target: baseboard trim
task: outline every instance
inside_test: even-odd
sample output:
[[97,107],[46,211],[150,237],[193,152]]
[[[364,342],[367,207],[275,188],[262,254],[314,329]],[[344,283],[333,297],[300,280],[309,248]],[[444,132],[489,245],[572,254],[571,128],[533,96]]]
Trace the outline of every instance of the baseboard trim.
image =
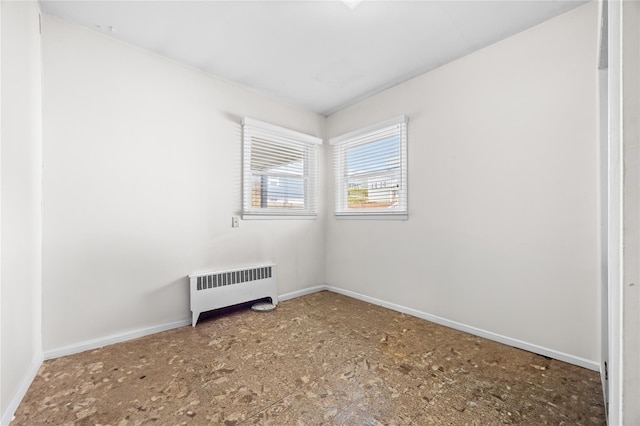
[[9,426],[19,405],[26,394],[31,384],[35,378],[44,360],[41,352],[32,361],[16,392],[11,399],[11,400],[0,420],[0,426]]
[[[278,296],[279,302],[285,301],[322,291],[327,290],[413,316],[464,332],[535,353],[595,371],[600,371],[600,363],[557,351],[516,339],[457,322],[411,308],[378,299],[338,287],[330,285],[318,285],[284,294]],[[44,352],[44,360],[47,360],[95,349],[176,328],[191,325],[191,318],[158,326],[127,332],[90,340]]]
[[293,292],[283,294],[278,296],[278,301],[285,301],[300,297],[329,289],[327,285],[318,285]]
[[44,352],[44,359],[47,360],[78,353],[99,348],[113,344],[127,341],[153,334],[185,326],[191,325],[191,318],[161,325],[112,335],[94,339],[87,340],[79,343],[50,350]]
[[327,284],[326,289],[330,291],[400,312],[451,328],[494,341],[528,351],[592,370],[596,371],[600,371],[600,366],[598,362],[585,359],[519,340],[460,323],[410,308],[381,300],[348,290],[333,286]]
[[[96,349],[113,344],[120,343],[153,334],[185,326],[191,325],[191,318],[162,325],[112,335],[84,341],[74,344],[50,350],[44,352],[44,360],[48,360]],[[277,296],[279,301],[285,301],[328,289],[326,285],[315,286]]]

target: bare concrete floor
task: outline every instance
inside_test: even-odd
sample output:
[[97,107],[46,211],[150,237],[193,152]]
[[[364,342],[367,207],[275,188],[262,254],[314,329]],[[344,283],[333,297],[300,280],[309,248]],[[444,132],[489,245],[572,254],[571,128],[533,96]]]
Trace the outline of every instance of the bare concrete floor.
[[202,425],[207,424],[326,425],[479,425],[508,423],[570,425],[605,424],[599,373],[500,344],[333,293],[323,292],[280,303],[273,313],[256,313],[244,308],[205,318],[196,328],[185,327],[96,350],[45,362],[18,410],[13,425]]

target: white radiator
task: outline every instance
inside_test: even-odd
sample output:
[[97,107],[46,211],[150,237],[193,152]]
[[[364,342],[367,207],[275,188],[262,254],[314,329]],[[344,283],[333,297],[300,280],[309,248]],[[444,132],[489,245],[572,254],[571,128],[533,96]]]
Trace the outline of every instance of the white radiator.
[[271,303],[277,306],[277,269],[275,264],[265,264],[246,268],[203,273],[189,275],[190,283],[190,303],[192,314],[192,326],[195,327],[200,313],[264,298],[271,298]]

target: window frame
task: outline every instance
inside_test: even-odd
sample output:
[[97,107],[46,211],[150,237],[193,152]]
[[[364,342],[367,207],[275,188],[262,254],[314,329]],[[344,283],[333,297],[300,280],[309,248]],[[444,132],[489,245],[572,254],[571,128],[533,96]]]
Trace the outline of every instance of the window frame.
[[[242,122],[242,204],[242,216],[243,220],[252,219],[316,219],[318,212],[318,167],[319,147],[322,143],[322,139],[314,136],[247,117],[243,117]],[[253,148],[256,144],[257,137],[267,140],[269,144],[290,148],[294,147],[303,151],[303,171],[302,175],[304,191],[304,207],[300,209],[296,208],[258,207],[252,207],[253,189],[253,179],[257,172],[251,168],[252,162]]]
[[[335,199],[334,214],[337,219],[373,219],[396,220],[408,220],[408,134],[408,116],[400,115],[387,120],[329,139],[332,150]],[[349,175],[345,169],[347,153],[349,149],[369,144],[373,144],[395,136],[399,137],[399,184],[398,193],[400,208],[391,210],[378,208],[366,209],[352,209],[348,207],[349,198],[348,179],[353,179],[353,174]],[[376,134],[384,133],[386,136],[376,138]]]

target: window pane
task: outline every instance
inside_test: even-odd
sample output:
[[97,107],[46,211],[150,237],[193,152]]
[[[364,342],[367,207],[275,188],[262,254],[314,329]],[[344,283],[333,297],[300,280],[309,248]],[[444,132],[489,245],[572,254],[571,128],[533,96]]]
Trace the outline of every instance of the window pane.
[[392,174],[366,179],[350,179],[347,181],[348,209],[393,209],[398,208],[399,174]]
[[347,209],[386,209],[398,207],[397,199],[400,181],[398,172],[400,168],[400,138],[396,136],[352,147],[346,150],[347,202]]
[[242,212],[248,218],[258,218],[262,216],[266,218],[293,217],[315,217],[317,213],[317,198],[318,148],[322,142],[320,138],[245,117],[243,121],[243,197]]
[[391,119],[331,139],[333,150],[333,162],[335,177],[335,210],[336,216],[350,216],[355,217],[368,215],[379,218],[391,217],[403,219],[407,218],[407,116],[398,116]]
[[346,150],[347,164],[347,176],[355,176],[366,173],[377,173],[392,170],[396,170],[400,168],[400,137],[392,137],[386,139],[352,147]]
[[252,208],[274,208],[301,209],[305,208],[304,202],[305,198],[304,194],[305,182],[304,178],[277,176],[264,175],[254,175],[252,181]]

